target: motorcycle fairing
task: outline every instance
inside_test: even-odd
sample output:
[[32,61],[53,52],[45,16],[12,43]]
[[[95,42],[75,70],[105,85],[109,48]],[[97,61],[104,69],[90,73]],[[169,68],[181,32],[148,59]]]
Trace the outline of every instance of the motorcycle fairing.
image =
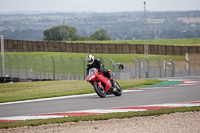
[[110,89],[111,85],[111,83],[109,79],[102,74],[104,73],[101,73],[101,74],[97,76],[100,81],[104,84],[105,84],[106,90],[106,92]]
[[99,83],[98,84],[101,89],[102,87],[101,81],[104,85],[105,83],[105,90],[106,92],[109,91],[109,90],[112,85],[109,79],[102,74],[104,73],[98,73],[98,69],[96,69],[96,71],[89,77],[89,81],[94,80],[96,81],[91,84]]

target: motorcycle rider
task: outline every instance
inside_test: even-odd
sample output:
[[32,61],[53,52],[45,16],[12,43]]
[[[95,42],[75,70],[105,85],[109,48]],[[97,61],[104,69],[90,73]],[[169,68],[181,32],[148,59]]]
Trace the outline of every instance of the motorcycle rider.
[[4,82],[8,83],[11,82],[12,82],[12,78],[8,75],[6,75],[6,79],[5,77]]
[[91,68],[95,68],[99,69],[99,72],[102,72],[106,78],[107,76],[108,80],[109,78],[113,87],[113,78],[109,72],[105,67],[104,69],[104,65],[103,62],[99,59],[95,59],[93,55],[89,54],[87,57],[86,55],[86,59],[88,63],[86,69],[86,73],[88,77],[89,71]]

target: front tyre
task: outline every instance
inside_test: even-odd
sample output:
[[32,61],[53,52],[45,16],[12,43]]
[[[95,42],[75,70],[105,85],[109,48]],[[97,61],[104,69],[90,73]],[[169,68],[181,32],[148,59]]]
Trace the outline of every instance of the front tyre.
[[115,80],[114,82],[114,86],[117,88],[115,92],[113,92],[115,96],[121,96],[122,95],[122,91],[120,86]]
[[94,83],[94,89],[96,93],[97,93],[99,97],[104,98],[106,96],[106,92],[104,86],[103,88],[103,85],[101,89],[100,87],[97,82],[95,85]]

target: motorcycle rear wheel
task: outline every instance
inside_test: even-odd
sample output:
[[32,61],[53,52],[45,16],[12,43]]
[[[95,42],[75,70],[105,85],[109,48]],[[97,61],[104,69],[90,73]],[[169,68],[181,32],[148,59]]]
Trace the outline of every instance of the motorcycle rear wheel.
[[115,84],[114,82],[116,88],[117,88],[115,92],[112,93],[116,96],[121,96],[122,94],[122,90],[119,84],[115,81],[114,80]]
[[95,84],[94,85],[94,89],[96,93],[97,93],[99,97],[103,98],[106,97],[106,92],[104,86],[103,88],[103,85],[101,89],[97,83]]

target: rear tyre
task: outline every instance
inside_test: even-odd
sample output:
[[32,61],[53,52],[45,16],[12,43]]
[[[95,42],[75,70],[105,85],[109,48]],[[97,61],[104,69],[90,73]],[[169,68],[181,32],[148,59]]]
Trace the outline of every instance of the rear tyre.
[[97,82],[95,85],[94,83],[94,89],[96,93],[97,93],[99,97],[104,98],[106,96],[106,92],[104,86],[103,88],[103,84],[101,89],[98,84]]
[[114,86],[117,88],[115,92],[114,93],[115,96],[121,96],[122,95],[122,91],[120,86],[116,81],[112,81],[114,82]]

